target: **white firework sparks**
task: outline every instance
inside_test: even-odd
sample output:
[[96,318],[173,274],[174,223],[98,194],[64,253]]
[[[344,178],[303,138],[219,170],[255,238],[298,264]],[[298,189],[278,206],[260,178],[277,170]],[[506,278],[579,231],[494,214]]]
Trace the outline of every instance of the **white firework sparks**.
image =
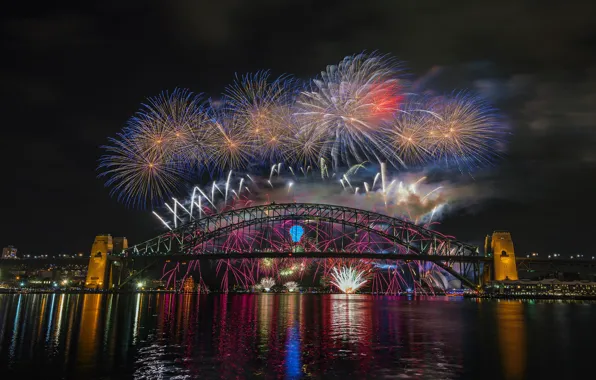
[[266,277],[261,279],[261,285],[265,291],[269,292],[271,288],[276,284],[274,279],[270,277]]
[[401,81],[397,80],[394,61],[385,56],[373,54],[358,54],[344,58],[338,65],[329,65],[319,79],[312,80],[312,91],[304,91],[298,99],[295,114],[301,125],[302,133],[316,136],[316,140],[323,141],[322,156],[330,157],[335,167],[341,162],[361,162],[365,160],[380,161],[379,156],[389,151],[379,132],[379,122],[390,118],[399,106],[402,88]]
[[334,267],[332,275],[333,279],[331,283],[344,293],[349,294],[354,293],[360,288],[365,285],[368,281],[365,277],[365,273],[354,268],[350,267],[343,267],[339,270]]
[[298,286],[298,283],[294,281],[288,281],[290,282],[286,282],[284,285],[288,290],[289,292],[293,292],[297,290]]

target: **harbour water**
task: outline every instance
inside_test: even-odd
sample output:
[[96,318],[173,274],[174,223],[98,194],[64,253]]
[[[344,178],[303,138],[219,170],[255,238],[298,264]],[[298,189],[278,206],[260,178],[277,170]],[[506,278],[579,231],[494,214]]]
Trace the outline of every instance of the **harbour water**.
[[142,379],[247,378],[281,379],[346,378],[497,379],[582,378],[593,371],[593,356],[596,339],[596,305],[586,301],[514,301],[476,300],[453,297],[418,298],[360,295],[268,294],[191,295],[175,294],[0,294],[0,371],[2,379],[22,378],[65,379]]

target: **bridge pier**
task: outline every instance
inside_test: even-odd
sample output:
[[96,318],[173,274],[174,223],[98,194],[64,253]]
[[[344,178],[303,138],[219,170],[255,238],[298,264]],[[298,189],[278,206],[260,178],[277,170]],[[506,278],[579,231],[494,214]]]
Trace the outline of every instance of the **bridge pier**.
[[511,234],[506,231],[494,231],[492,236],[486,236],[485,249],[486,254],[493,257],[493,263],[492,268],[485,269],[485,275],[490,276],[492,270],[492,280],[497,281],[513,280],[518,280],[518,275],[516,259]]
[[[114,266],[119,266],[117,263],[119,259],[111,255],[113,251],[120,252],[128,247],[127,238],[113,238],[108,234],[106,235],[97,235],[91,249],[91,253],[88,266],[87,275],[85,283],[85,288],[89,289],[102,290],[111,289],[114,285]],[[122,266],[120,265],[119,274],[116,282],[119,283],[121,278]]]

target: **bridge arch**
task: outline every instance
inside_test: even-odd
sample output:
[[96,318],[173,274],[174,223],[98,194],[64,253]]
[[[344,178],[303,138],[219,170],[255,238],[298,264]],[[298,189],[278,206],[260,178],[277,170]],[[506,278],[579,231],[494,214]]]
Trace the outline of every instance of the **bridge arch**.
[[[381,260],[385,253],[397,253],[418,258],[433,256],[432,261],[468,286],[475,287],[475,282],[464,275],[472,271],[477,279],[477,262],[460,262],[460,271],[453,270],[454,258],[479,255],[477,248],[434,231],[397,218],[370,211],[343,206],[306,203],[298,203],[272,204],[233,209],[194,220],[147,241],[124,250],[123,254],[128,257],[149,256],[178,256],[182,255],[198,259],[203,255],[212,257],[220,254],[223,259],[227,255],[245,252],[254,257],[258,249],[219,244],[212,244],[219,239],[224,239],[239,231],[244,231],[253,227],[257,230],[269,228],[279,223],[315,222],[319,228],[321,223],[332,228],[352,229],[356,235],[360,232],[379,237],[392,251],[379,252],[356,250],[343,247],[329,251],[329,257],[347,257],[358,258],[359,254],[366,253],[370,256],[375,252]],[[293,251],[287,245],[282,248],[276,247],[278,253],[287,253],[290,257]],[[313,250],[320,252],[326,251],[322,246],[315,246]],[[445,261],[437,260],[438,256],[445,256]]]

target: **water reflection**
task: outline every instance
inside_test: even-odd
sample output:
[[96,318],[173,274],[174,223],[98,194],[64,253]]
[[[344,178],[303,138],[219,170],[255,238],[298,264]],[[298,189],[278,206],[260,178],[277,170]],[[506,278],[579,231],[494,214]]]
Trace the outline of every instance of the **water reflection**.
[[100,342],[98,338],[100,331],[98,327],[101,310],[102,295],[98,294],[86,294],[81,297],[83,297],[77,346],[77,368],[82,369],[93,367],[98,355],[99,347]]
[[14,318],[12,335],[10,347],[9,352],[9,357],[11,362],[15,360],[15,353],[19,335],[19,328],[21,325],[20,320],[19,320],[21,316],[22,306],[23,295],[19,295],[18,297],[15,315]]
[[285,348],[286,353],[285,357],[286,373],[286,378],[291,379],[295,379],[300,378],[301,372],[301,353],[300,330],[300,319],[303,315],[297,309],[301,306],[299,303],[300,296],[292,294],[288,296],[288,318],[286,332],[286,336],[287,336]]
[[[23,294],[19,295],[0,295],[0,367],[7,369],[3,377],[85,378],[89,380],[104,378],[272,378],[288,379],[337,377],[364,378],[501,378],[512,379],[531,378],[535,372],[528,369],[542,364],[528,356],[527,325],[529,304],[517,302],[474,302],[467,300],[456,302],[442,298],[418,299],[356,295],[315,295],[281,294],[237,295],[138,294],[131,295],[59,294],[40,295]],[[555,331],[565,331],[566,349],[569,353],[559,366],[573,368],[578,346],[573,339],[596,340],[591,326],[596,310],[567,308],[564,313],[549,312],[556,304],[544,303],[540,313],[532,313],[533,324]],[[551,350],[558,350],[557,342],[546,341],[542,345],[552,344]]]
[[526,366],[526,333],[525,328],[524,305],[521,301],[508,301],[504,302],[499,302],[497,308],[497,316],[498,338],[503,371],[506,378],[511,380],[524,379]]
[[366,301],[368,296],[358,295],[336,294],[338,295],[331,295],[330,329],[331,338],[342,343],[358,344],[361,340],[366,339],[370,331],[370,306]]

